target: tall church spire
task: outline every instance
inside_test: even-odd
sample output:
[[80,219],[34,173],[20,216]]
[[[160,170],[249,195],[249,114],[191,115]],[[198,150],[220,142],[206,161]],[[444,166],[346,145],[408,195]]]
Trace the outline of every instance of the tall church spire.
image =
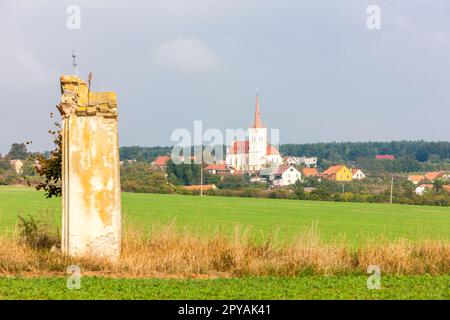
[[259,101],[258,89],[256,89],[256,99],[255,116],[254,127],[257,128],[262,127],[261,118],[260,110]]

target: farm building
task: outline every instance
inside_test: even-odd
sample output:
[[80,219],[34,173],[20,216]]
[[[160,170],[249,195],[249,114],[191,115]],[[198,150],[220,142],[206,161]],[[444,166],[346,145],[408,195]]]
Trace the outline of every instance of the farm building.
[[266,168],[261,171],[261,177],[266,179],[271,185],[276,186],[285,186],[289,185],[294,184],[302,178],[301,174],[295,167],[291,166],[275,166],[277,167]]
[[353,175],[353,177],[352,175],[353,180],[362,180],[366,178],[366,176],[362,170],[354,168],[352,168],[351,171]]
[[212,165],[208,165],[205,169],[208,173],[213,174],[218,174],[222,175],[229,174],[234,174],[235,170],[234,168],[225,164],[210,164]]
[[207,185],[196,185],[184,186],[183,188],[186,190],[194,191],[198,191],[203,190],[203,191],[214,190],[218,188],[215,185],[211,184]]
[[394,160],[396,159],[394,155],[390,155],[387,154],[383,155],[376,155],[375,159],[378,160]]
[[353,177],[353,175],[349,168],[344,165],[334,165],[336,166],[332,166],[326,170],[321,174],[321,177],[328,180],[343,181],[352,181]]
[[165,171],[166,169],[166,163],[172,158],[169,156],[158,156],[155,161],[154,161],[151,163],[154,168],[160,170]]
[[445,172],[441,171],[439,172],[429,172],[425,174],[425,179],[432,182],[437,179],[443,178],[445,176]]
[[10,160],[10,164],[16,174],[21,174],[23,169],[23,164],[22,160]]
[[422,184],[416,188],[415,191],[416,195],[422,196],[422,195],[431,190],[433,190],[433,185],[431,184]]
[[319,174],[316,168],[310,168],[306,167],[302,169],[302,173],[304,178],[313,176],[314,177],[319,177]]
[[408,176],[407,180],[411,182],[416,185],[425,180],[425,176],[421,175],[412,175]]

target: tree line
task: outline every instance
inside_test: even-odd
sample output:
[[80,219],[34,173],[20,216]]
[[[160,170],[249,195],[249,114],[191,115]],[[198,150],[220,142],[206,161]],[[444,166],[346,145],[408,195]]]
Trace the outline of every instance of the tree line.
[[[355,161],[359,158],[373,158],[379,154],[391,154],[397,157],[409,157],[420,162],[431,162],[448,161],[450,157],[450,142],[440,141],[436,142],[420,141],[402,141],[380,142],[338,142],[318,143],[296,144],[280,144],[280,151],[283,155],[294,156],[304,156],[317,157],[325,160],[334,162],[341,161]],[[169,155],[171,151],[172,147],[168,146],[145,147],[133,146],[131,147],[120,147],[120,155],[122,160],[134,159],[140,161],[152,160],[160,155]]]

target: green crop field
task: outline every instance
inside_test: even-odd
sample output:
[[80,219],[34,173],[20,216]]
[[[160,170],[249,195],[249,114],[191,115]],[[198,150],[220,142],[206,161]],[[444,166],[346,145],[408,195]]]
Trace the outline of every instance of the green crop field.
[[363,276],[305,276],[307,277],[288,278],[256,277],[232,279],[190,280],[160,279],[118,279],[91,277],[81,278],[80,290],[67,288],[67,279],[62,277],[44,278],[12,278],[0,277],[0,299],[170,299],[306,299],[450,299],[449,277],[443,276],[387,276],[381,278],[381,289],[367,290],[367,277]]
[[[231,234],[236,224],[242,228],[250,226],[252,234],[256,236],[265,235],[278,230],[278,238],[287,240],[310,229],[312,225],[316,225],[324,242],[345,238],[351,244],[356,245],[368,239],[384,238],[390,240],[404,238],[416,241],[435,239],[450,241],[450,207],[411,206],[399,205],[325,202],[267,199],[237,198],[123,193],[122,207],[126,224],[148,229],[156,223],[175,223],[178,228],[187,228],[207,234],[212,234],[219,231]],[[370,290],[366,287],[367,276],[363,274],[340,276],[260,277],[247,277],[226,279],[121,279],[94,277],[83,277],[81,290],[70,290],[66,288],[66,277],[0,277],[0,299],[293,299],[450,299],[450,275],[430,276],[382,276],[382,289]],[[49,221],[56,227],[60,225],[60,199],[45,199],[43,193],[25,187],[0,187],[0,235],[11,235],[18,220],[17,216],[33,215]]]
[[[450,207],[413,206],[380,204],[323,202],[290,200],[190,196],[176,195],[141,194],[123,193],[123,206],[124,220],[128,223],[143,227],[149,227],[154,224],[174,222],[181,228],[188,228],[207,233],[212,233],[219,230],[226,233],[231,233],[235,226],[250,227],[255,236],[277,231],[279,239],[288,239],[298,234],[307,232],[313,224],[317,225],[321,238],[326,241],[344,238],[352,244],[379,237],[390,239],[406,238],[412,240],[435,239],[450,240]],[[48,217],[56,225],[60,225],[60,199],[45,199],[42,193],[29,188],[11,187],[0,187],[0,233],[11,232],[17,222],[17,215],[31,215]]]

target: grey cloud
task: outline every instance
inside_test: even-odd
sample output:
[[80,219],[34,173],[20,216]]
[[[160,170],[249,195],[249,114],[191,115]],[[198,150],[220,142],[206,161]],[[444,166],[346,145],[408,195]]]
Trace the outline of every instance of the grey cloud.
[[[34,149],[48,149],[51,145],[47,130],[52,124],[48,116],[59,99],[58,75],[72,72],[71,51],[76,48],[81,76],[86,77],[91,70],[94,74],[94,89],[107,88],[118,92],[120,107],[120,139],[122,145],[146,145],[169,144],[171,131],[180,127],[191,128],[194,120],[204,120],[204,128],[245,128],[251,121],[254,104],[254,88],[260,88],[263,121],[273,128],[280,128],[281,142],[300,142],[344,140],[430,139],[449,140],[450,97],[447,93],[450,81],[450,22],[448,18],[450,3],[444,0],[416,1],[375,1],[382,9],[382,30],[369,32],[366,27],[366,7],[375,2],[356,0],[334,1],[317,0],[305,1],[172,0],[142,1],[96,0],[50,1],[5,0],[1,2],[0,36],[2,43],[0,54],[0,97],[0,152],[7,152],[12,142],[32,140]],[[66,28],[66,9],[69,4],[78,4],[83,12],[81,30],[71,31]],[[188,39],[194,47],[173,46],[177,39]],[[165,46],[179,52],[171,57],[157,50]],[[189,72],[194,70],[205,70],[209,72]]]

